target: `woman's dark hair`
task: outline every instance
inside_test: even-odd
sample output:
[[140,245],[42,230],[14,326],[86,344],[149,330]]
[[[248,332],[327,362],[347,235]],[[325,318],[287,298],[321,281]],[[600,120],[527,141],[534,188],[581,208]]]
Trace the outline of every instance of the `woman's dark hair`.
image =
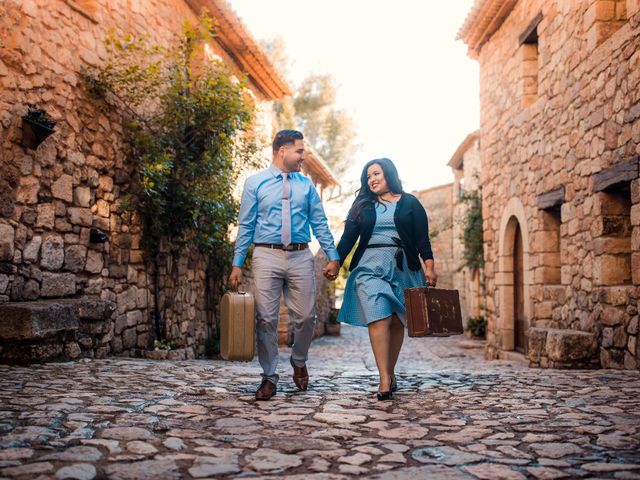
[[368,170],[372,165],[377,164],[381,167],[384,177],[391,192],[397,194],[404,193],[397,169],[391,160],[387,158],[381,158],[369,161],[364,167],[360,178],[361,186],[356,192],[356,197],[349,212],[348,217],[354,220],[358,219],[363,208],[368,204],[374,204],[380,202],[377,195],[369,189],[367,176]]

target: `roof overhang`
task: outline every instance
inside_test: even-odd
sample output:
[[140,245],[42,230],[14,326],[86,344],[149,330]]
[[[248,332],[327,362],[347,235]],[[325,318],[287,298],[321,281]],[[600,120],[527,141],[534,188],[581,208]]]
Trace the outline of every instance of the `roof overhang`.
[[474,4],[472,8],[458,32],[456,39],[461,39],[467,44],[469,57],[477,58],[482,47],[499,28],[510,13],[518,0],[475,0]]
[[473,144],[477,140],[479,136],[479,131],[477,130],[467,135],[467,136],[458,147],[453,155],[449,161],[447,165],[456,170],[462,168],[463,164],[463,157],[466,152]]
[[280,99],[291,95],[291,90],[288,84],[278,73],[242,22],[225,0],[185,0],[188,6],[198,15],[204,10],[217,22],[216,38],[223,49],[236,63],[239,68],[247,74],[250,81],[267,99],[272,100]]
[[315,183],[319,183],[324,188],[335,186],[339,186],[340,183],[330,167],[315,150],[310,147],[307,147],[305,153],[305,160],[303,164],[303,171],[309,175]]

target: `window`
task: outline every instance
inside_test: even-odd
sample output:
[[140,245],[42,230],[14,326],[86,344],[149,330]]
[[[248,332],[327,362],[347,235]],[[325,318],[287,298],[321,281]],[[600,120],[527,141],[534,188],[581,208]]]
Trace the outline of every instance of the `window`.
[[519,41],[520,45],[519,50],[521,65],[521,71],[520,86],[522,106],[525,107],[536,101],[538,97],[538,26],[542,19],[542,15],[540,12],[532,21],[520,36]]

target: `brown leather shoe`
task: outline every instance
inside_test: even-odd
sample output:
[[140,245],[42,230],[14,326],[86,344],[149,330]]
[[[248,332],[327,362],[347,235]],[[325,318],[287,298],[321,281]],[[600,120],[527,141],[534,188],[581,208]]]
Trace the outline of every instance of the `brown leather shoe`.
[[270,400],[277,391],[277,387],[274,383],[267,379],[264,379],[255,394],[256,400],[265,401]]
[[308,387],[309,379],[308,371],[306,365],[302,367],[297,367],[293,362],[292,358],[290,358],[290,362],[293,368],[293,379],[295,384],[300,391],[306,391]]

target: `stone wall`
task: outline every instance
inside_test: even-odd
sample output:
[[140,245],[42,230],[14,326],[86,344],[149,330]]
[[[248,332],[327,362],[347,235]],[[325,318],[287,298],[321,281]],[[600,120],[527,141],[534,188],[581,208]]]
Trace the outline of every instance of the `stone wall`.
[[[597,344],[594,355],[602,367],[637,369],[640,364],[638,353],[638,311],[640,307],[640,183],[637,166],[640,149],[640,3],[635,0],[579,2],[535,0],[516,3],[507,18],[480,51],[481,147],[485,251],[485,268],[489,322],[487,356],[493,359],[514,348],[515,321],[519,311],[530,327],[554,330],[553,338],[561,338],[554,329],[589,333]],[[522,280],[514,280],[514,243],[519,227],[522,239]],[[530,359],[533,365],[543,365],[539,359],[560,349],[544,344],[531,345]],[[540,12],[541,20],[532,34],[525,31]],[[522,293],[522,305],[517,305],[513,297]],[[555,358],[555,366],[564,366],[562,358]]]
[[453,278],[454,272],[457,267],[454,263],[453,252],[453,184],[447,184],[420,191],[412,192],[422,203],[427,213],[429,224],[430,239],[434,257],[439,288],[453,288]]
[[483,302],[481,289],[482,275],[481,270],[473,270],[468,267],[464,267],[464,243],[463,238],[464,220],[468,210],[468,203],[462,201],[462,196],[466,193],[477,191],[479,187],[480,159],[479,141],[477,138],[462,154],[460,169],[454,169],[454,180],[452,196],[453,200],[452,227],[452,242],[453,288],[459,290],[462,317],[464,326],[470,317],[476,317],[482,314]]
[[[122,197],[128,190],[131,172],[124,158],[122,127],[118,115],[90,101],[83,87],[80,75],[80,67],[100,65],[107,58],[103,43],[110,29],[118,36],[128,33],[148,33],[152,41],[166,45],[180,32],[184,21],[197,21],[193,11],[182,0],[142,2],[95,0],[81,2],[73,0],[8,0],[0,4],[0,88],[0,150],[2,164],[0,170],[0,302],[36,301],[62,297],[87,297],[115,303],[116,309],[95,332],[92,341],[73,336],[79,348],[70,348],[71,357],[123,353],[132,354],[151,345],[153,340],[154,286],[140,247],[141,227],[139,219],[119,208]],[[164,308],[168,336],[194,346],[207,337],[206,320],[210,314],[205,305],[206,259],[193,255],[179,260],[176,265],[160,264],[160,300]],[[21,118],[30,102],[44,108],[57,122],[55,133],[34,150],[21,146],[23,129]],[[211,50],[229,65],[234,66],[234,60],[216,42]],[[253,94],[258,104],[263,105],[264,97],[257,89]]]

